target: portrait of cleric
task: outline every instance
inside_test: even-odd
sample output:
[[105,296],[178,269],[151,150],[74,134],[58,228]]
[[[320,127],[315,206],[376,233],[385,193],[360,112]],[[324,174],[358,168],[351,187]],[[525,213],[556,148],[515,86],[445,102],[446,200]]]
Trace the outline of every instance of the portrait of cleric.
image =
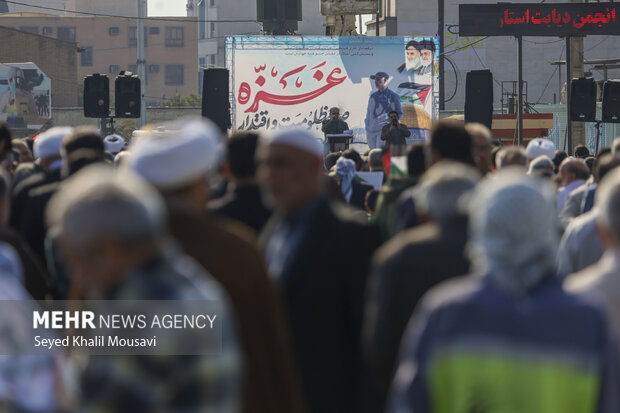
[[438,90],[438,62],[435,55],[437,48],[435,43],[432,39],[410,40],[405,46],[405,62],[396,68],[394,77],[390,82],[391,87],[400,97],[403,115],[401,121],[408,126],[411,132],[411,137],[407,141],[426,140],[430,133],[433,115],[433,96]]

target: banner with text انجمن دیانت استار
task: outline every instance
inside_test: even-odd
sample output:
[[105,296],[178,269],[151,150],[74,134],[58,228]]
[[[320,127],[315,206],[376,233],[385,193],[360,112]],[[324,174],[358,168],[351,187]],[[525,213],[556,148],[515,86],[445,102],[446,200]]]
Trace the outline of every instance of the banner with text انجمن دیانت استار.
[[[261,132],[294,126],[306,128],[315,132],[318,139],[323,137],[321,130],[322,122],[328,119],[330,107],[339,107],[341,116],[353,132],[355,142],[366,142],[366,125],[374,121],[368,118],[379,116],[374,122],[387,123],[387,113],[374,113],[368,109],[372,94],[377,90],[372,76],[381,71],[388,75],[387,87],[399,95],[402,112],[401,122],[411,129],[413,138],[423,139],[427,136],[433,120],[438,118],[438,38],[390,37],[309,37],[235,36],[227,38],[227,62],[231,78],[233,127],[238,130],[255,130]],[[420,50],[420,43],[428,50]]]

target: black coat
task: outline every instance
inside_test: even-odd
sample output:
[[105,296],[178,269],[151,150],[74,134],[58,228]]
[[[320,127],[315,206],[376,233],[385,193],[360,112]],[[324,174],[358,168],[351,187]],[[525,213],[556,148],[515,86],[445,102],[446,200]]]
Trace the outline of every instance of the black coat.
[[260,232],[270,217],[272,212],[263,201],[260,189],[257,185],[246,185],[237,187],[222,197],[214,200],[209,203],[208,207],[211,212],[215,214],[240,221],[260,234]]
[[405,231],[388,242],[378,251],[374,258],[372,275],[369,281],[368,301],[364,322],[363,344],[364,354],[364,382],[361,395],[361,411],[369,413],[379,413],[384,411],[387,396],[394,374],[395,364],[403,334],[417,303],[430,288],[451,277],[467,274],[469,270],[469,262],[465,255],[465,246],[467,239],[467,219],[463,217],[450,221],[441,227],[432,223],[427,224]]
[[364,182],[358,181],[355,178],[352,182],[352,194],[349,203],[351,206],[365,210],[365,198],[367,193],[375,188],[372,186]]
[[[360,346],[364,291],[371,255],[378,245],[379,236],[375,228],[361,222],[353,221],[350,208],[324,200],[315,210],[297,249],[281,274],[279,282],[294,353],[300,373],[303,393],[309,413],[335,413],[352,412],[356,392],[359,387],[359,377],[361,365],[361,350]],[[261,237],[263,247],[283,217],[275,215],[267,225]]]

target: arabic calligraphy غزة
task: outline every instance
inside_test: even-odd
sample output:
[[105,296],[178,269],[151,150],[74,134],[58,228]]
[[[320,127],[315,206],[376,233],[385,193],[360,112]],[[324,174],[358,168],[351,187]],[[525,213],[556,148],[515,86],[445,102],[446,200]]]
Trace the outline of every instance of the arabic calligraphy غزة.
[[[243,112],[248,113],[256,113],[259,109],[259,105],[261,101],[271,104],[278,105],[294,105],[310,101],[323,94],[332,88],[344,82],[347,76],[337,77],[334,75],[342,73],[342,69],[336,66],[325,79],[325,84],[317,89],[304,93],[292,95],[283,95],[268,92],[264,90],[260,90],[254,95],[254,99],[250,107]],[[249,83],[244,81],[240,84],[237,99],[239,104],[244,105],[250,102],[252,95],[252,89]],[[285,90],[289,85],[286,79],[302,72],[308,65],[303,65],[287,72],[282,75],[279,82]],[[267,70],[267,65],[263,65],[255,66],[254,70],[258,75],[254,83],[262,88],[266,82],[266,78],[259,73]],[[324,79],[324,74],[319,68],[325,65],[324,61],[308,70],[315,70],[313,77],[316,82],[320,82]],[[295,87],[299,89],[303,84],[301,78],[297,77],[294,83]],[[278,70],[273,66],[269,72],[274,79],[278,74]]]

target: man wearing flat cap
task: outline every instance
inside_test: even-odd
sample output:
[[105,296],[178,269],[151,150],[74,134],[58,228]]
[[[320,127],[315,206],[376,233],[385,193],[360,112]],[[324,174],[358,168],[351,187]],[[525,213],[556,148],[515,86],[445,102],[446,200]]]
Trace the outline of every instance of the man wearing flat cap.
[[241,413],[300,413],[301,404],[291,357],[287,346],[284,321],[274,283],[268,277],[263,260],[254,244],[255,238],[246,227],[217,219],[207,213],[207,203],[210,192],[209,180],[213,178],[222,157],[219,150],[220,133],[212,123],[204,120],[184,119],[164,126],[165,132],[147,134],[137,143],[131,147],[131,155],[121,167],[121,171],[129,170],[145,179],[159,190],[167,203],[169,231],[185,252],[194,259],[219,282],[229,295],[238,323],[241,346],[246,364]]
[[374,227],[368,226],[365,217],[359,223],[349,207],[331,202],[327,197],[323,172],[323,146],[309,131],[290,129],[278,133],[261,148],[259,174],[266,193],[277,211],[264,229],[260,239],[270,274],[279,284],[286,313],[291,341],[299,370],[307,413],[339,413],[356,411],[353,405],[355,392],[360,378],[361,354],[361,329],[364,289],[370,258],[378,243],[378,235]]
[[403,114],[399,95],[387,87],[387,82],[389,75],[385,72],[378,72],[370,77],[374,82],[377,89],[370,97],[367,108],[367,112],[365,120],[365,126],[368,146],[372,149],[383,146],[381,139],[382,127],[389,123],[389,113],[394,110],[400,119]]

